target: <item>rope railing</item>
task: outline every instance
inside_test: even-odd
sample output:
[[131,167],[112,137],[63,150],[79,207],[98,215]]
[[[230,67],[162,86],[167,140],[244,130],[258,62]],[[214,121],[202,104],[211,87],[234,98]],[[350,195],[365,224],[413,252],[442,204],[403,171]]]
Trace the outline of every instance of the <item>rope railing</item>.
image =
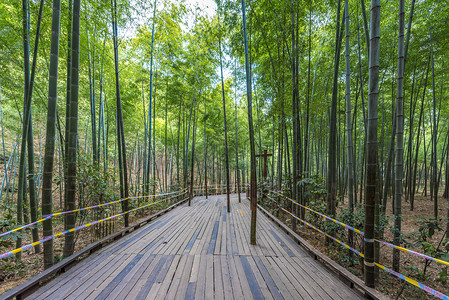
[[155,195],[149,195],[143,196],[129,197],[117,200],[96,205],[92,206],[85,207],[73,210],[66,211],[54,213],[47,215],[45,215],[40,219],[36,221],[19,227],[0,234],[0,237],[13,233],[40,223],[44,221],[48,220],[54,217],[63,215],[73,213],[90,210],[96,208],[102,207],[118,203],[128,200],[134,201],[142,199],[154,197],[155,198],[161,196],[165,196],[182,192],[188,189],[184,189],[182,190],[170,193],[159,194]]
[[[376,266],[385,271],[403,280],[436,297],[440,299],[447,300],[449,299],[448,296],[436,290],[417,281],[400,273],[394,271],[378,263],[375,263]],[[281,207],[282,210],[301,222],[321,233],[340,244],[344,247],[350,250],[363,258],[364,258],[364,254],[346,244],[342,242],[336,238],[328,234],[317,228],[311,224],[303,220],[287,210]]]
[[[185,191],[175,196],[174,196],[144,205],[115,215],[98,220],[85,224],[66,230],[44,238],[40,240],[15,249],[0,255],[0,259],[4,259],[9,257],[17,253],[27,250],[40,244],[42,244],[55,238],[66,234],[72,232],[78,231],[91,226],[97,224],[119,217],[144,208],[167,201],[174,198],[187,193],[187,191]],[[180,201],[188,200],[186,198]]]
[[[442,264],[449,266],[449,262],[440,259],[415,251],[402,247],[384,241],[376,239],[373,240],[377,242],[389,247],[397,249],[420,257],[426,259]],[[344,227],[357,233],[362,236],[364,236],[364,232],[335,219],[325,215],[310,208],[306,206],[302,205],[290,198],[277,192],[274,192],[284,198],[295,204],[312,212],[318,215]],[[275,200],[271,196],[270,199]]]
[[[221,189],[226,189],[227,185],[225,184],[222,184],[218,185],[209,185],[207,186],[208,190]],[[205,185],[200,185],[202,186],[195,186],[194,185],[193,190],[205,190]],[[235,184],[231,184],[230,186],[230,190],[237,190],[237,186]],[[242,192],[245,190],[245,186],[241,185],[240,184],[240,188]]]
[[[404,275],[375,262],[375,265],[379,268],[399,278],[440,299],[449,300],[448,296],[411,278]],[[355,253],[364,259],[364,254],[347,244],[332,236],[306,221],[293,214],[293,213],[283,208],[281,204],[277,200],[273,198],[268,195],[265,195],[270,199],[274,201],[279,205],[280,209],[299,221],[322,234]],[[277,192],[274,192],[282,197],[299,206],[317,214],[320,216],[332,221],[361,235],[364,236],[363,232],[333,218],[329,217],[310,208],[306,206],[300,204],[288,197]],[[449,266],[449,263],[445,261],[428,256],[424,254],[420,253],[404,248],[385,242],[376,239],[374,240],[378,242],[394,248],[414,254],[426,259],[441,263]]]
[[[208,186],[207,190],[213,194],[217,194],[219,192],[225,192],[226,190],[226,185],[217,185],[215,186]],[[204,191],[205,193],[205,186],[195,186],[197,187],[193,187],[193,191],[196,192],[200,192],[201,195]],[[230,185],[230,190],[234,190],[234,189],[233,185],[232,188]]]
[[316,214],[329,220],[344,227],[357,233],[363,236],[364,236],[364,232],[335,219],[325,215],[312,209],[309,207],[302,205],[299,203],[288,197],[277,192],[273,192],[275,193],[287,200],[288,200],[296,205],[297,205]]

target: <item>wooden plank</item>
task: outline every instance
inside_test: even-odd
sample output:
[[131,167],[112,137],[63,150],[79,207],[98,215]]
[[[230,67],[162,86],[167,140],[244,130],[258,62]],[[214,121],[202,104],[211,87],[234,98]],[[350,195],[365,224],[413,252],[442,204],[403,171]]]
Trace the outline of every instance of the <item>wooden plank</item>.
[[[243,218],[241,215],[237,215],[235,219],[235,221],[236,231],[239,233],[244,251],[244,252],[239,254],[244,255],[255,255],[255,253],[253,253],[253,248],[250,244],[250,240],[248,236],[246,228],[243,223]],[[243,214],[243,216],[249,217],[248,216],[250,215]],[[243,207],[242,209],[238,210],[243,213],[242,211]]]
[[229,215],[231,214],[227,212],[227,209],[224,205],[223,209],[222,222],[222,231],[221,242],[220,255],[226,255],[228,251],[230,251],[228,243],[228,234],[229,236],[228,227],[228,213]]
[[132,297],[137,297],[140,293],[142,289],[144,289],[146,283],[149,277],[150,277],[154,270],[160,263],[162,256],[153,254],[150,255],[152,255],[152,259],[149,265],[145,268],[144,269],[142,273],[139,272],[140,274],[139,278],[136,280],[134,285],[131,290],[128,294],[127,296]]
[[295,299],[301,299],[300,295],[294,290],[290,291],[289,290],[286,286],[284,282],[279,276],[270,263],[267,259],[266,257],[255,257],[255,262],[259,265],[258,259],[262,263],[276,284],[277,288],[278,287],[279,291],[284,299]]
[[197,238],[194,243],[190,252],[190,254],[201,254],[201,252],[203,248],[207,234],[208,234],[209,230],[212,230],[213,223],[212,221],[214,220],[213,213],[210,209],[211,205],[208,202],[204,207],[203,215],[209,216],[204,220],[204,223]]
[[189,282],[188,285],[187,291],[185,297],[186,300],[193,300],[195,299],[196,283],[197,282]]
[[152,248],[157,246],[161,244],[161,240],[169,233],[171,233],[171,228],[177,228],[177,224],[182,220],[185,215],[185,210],[179,210],[179,216],[175,218],[171,218],[162,222],[160,222],[153,227],[152,230],[145,231],[145,233],[140,235],[136,237],[136,242],[132,244],[130,248],[125,250],[125,253],[143,253],[148,251]]
[[[240,255],[248,255],[249,253],[249,248],[247,252],[246,253],[244,245],[239,229],[238,231],[238,226],[236,222],[236,216],[234,215],[236,211],[237,210],[234,210],[234,214],[231,217],[231,227],[234,233],[237,245],[237,253],[233,254],[235,255],[239,254]],[[240,210],[238,210],[238,213],[240,213]],[[245,243],[246,246],[248,247],[249,246]]]
[[[295,265],[295,264],[291,259],[287,259],[284,257],[278,257],[280,258],[274,259],[274,263],[277,263],[286,275],[290,278],[295,279],[291,282],[297,282],[297,285],[303,286],[308,292],[312,298],[319,297],[325,299],[341,299],[338,295],[329,291],[328,282],[317,282],[313,277],[313,271],[305,266],[301,268]],[[303,261],[302,264],[306,264]]]
[[219,299],[224,299],[223,280],[223,274],[221,266],[221,261],[220,256],[214,255],[213,258],[214,281],[215,300],[216,299],[221,300]]
[[[153,254],[151,255],[155,257],[152,261],[153,264],[150,264],[151,267],[144,270],[146,272],[139,272],[139,278],[142,278],[143,286],[139,285],[134,281],[136,284],[131,290],[125,289],[120,290],[116,298],[117,299],[125,299],[126,297],[131,298],[137,294],[136,299],[144,299],[148,293],[155,281],[160,271],[168,258],[168,256],[156,256]],[[149,274],[144,277],[143,274]],[[111,293],[111,297],[116,295],[112,294]],[[152,270],[150,272],[146,270]]]
[[122,261],[124,261],[127,257],[123,255],[114,255],[104,260],[104,262],[96,267],[91,269],[87,272],[81,277],[77,280],[71,276],[72,274],[67,276],[70,280],[67,285],[59,286],[58,289],[63,292],[57,296],[59,298],[70,298],[74,299],[78,297],[83,291],[87,287],[91,286],[96,282],[95,278],[100,271],[105,272],[105,275],[113,269],[116,265]]
[[185,222],[181,228],[184,228],[183,232],[186,236],[178,235],[176,240],[173,244],[169,251],[172,253],[182,254],[189,241],[195,232],[194,229],[198,227],[204,220],[204,213],[200,210],[193,210],[192,214],[188,220],[185,220]]
[[198,245],[197,241],[201,233],[206,227],[208,222],[207,222],[210,217],[210,216],[207,218],[203,218],[201,223],[199,225],[194,234],[190,240],[187,244],[184,249],[184,253],[182,254],[193,254],[195,253],[190,253],[191,251],[194,252],[192,249],[195,244]]
[[205,293],[205,299],[214,299],[214,266],[213,255],[206,255],[206,272]]
[[[319,292],[315,291],[312,286],[312,285],[317,286],[316,282],[311,281],[311,284],[308,282],[312,279],[308,276],[311,274],[303,274],[304,271],[297,271],[292,274],[286,264],[284,264],[284,258],[282,257],[274,258],[274,257],[270,259],[272,266],[277,266],[279,271],[285,274],[285,278],[290,281],[297,290],[302,296],[303,298],[308,299],[320,299],[325,298],[326,294],[322,288],[318,288]],[[288,261],[285,262],[288,264]]]
[[145,255],[141,254],[137,254],[144,256],[135,265],[131,271],[123,278],[121,280],[111,292],[106,297],[111,298],[124,299],[128,295],[132,288],[136,284],[138,280],[146,269],[155,258],[155,254],[146,253]]
[[220,216],[222,215],[219,215],[219,217],[217,221],[216,221],[218,225],[217,229],[217,233],[214,239],[215,241],[215,245],[213,250],[213,254],[216,255],[220,255],[221,251],[222,234],[223,228],[223,221],[222,223]]
[[137,263],[140,261],[143,256],[142,254],[137,254],[137,255],[133,257],[131,261],[116,275],[108,285],[103,288],[101,292],[95,299],[98,300],[104,300],[109,296],[125,277],[129,275],[129,274]]
[[197,282],[199,275],[199,267],[201,259],[201,256],[199,255],[193,255],[194,258],[190,275],[189,282]]
[[229,269],[229,277],[231,282],[232,290],[233,295],[235,299],[244,299],[241,283],[235,264],[234,257],[228,254],[227,258],[227,262]]
[[176,299],[177,294],[179,298],[185,298],[185,295],[189,278],[191,268],[193,261],[193,256],[189,255],[183,255],[176,271],[172,280],[169,288],[165,298],[168,299]]
[[199,259],[200,257],[200,262],[198,268],[198,275],[196,281],[196,287],[195,292],[194,299],[204,299],[205,297],[206,276],[206,256],[202,255],[198,255]]
[[[261,249],[258,245],[250,245],[250,212],[249,208],[245,206],[246,207],[242,207],[243,215],[246,218],[239,218],[241,222],[243,233],[245,235],[245,239],[249,245],[251,255],[253,256],[260,255],[258,256],[263,256],[264,255]],[[260,225],[257,228],[256,232],[261,230]]]
[[[164,289],[164,282],[168,282],[173,276],[181,257],[180,255],[175,255],[177,256],[172,255],[166,262],[164,266],[157,277],[155,282],[148,293],[145,299],[155,299],[158,293],[161,288]],[[168,279],[167,281],[165,280]]]
[[192,237],[195,232],[195,227],[196,229],[198,223],[201,219],[201,215],[199,214],[200,210],[194,210],[194,207],[190,207],[190,213],[186,215],[179,227],[182,230],[177,234],[175,236],[168,245],[168,247],[165,253],[176,254],[183,254],[183,251],[189,241]]
[[173,225],[169,231],[163,236],[163,242],[161,243],[153,250],[152,251],[159,254],[166,254],[164,255],[172,254],[176,254],[176,251],[172,251],[178,243],[180,238],[185,236],[186,235],[185,228],[185,221],[187,217],[186,218],[182,218],[183,221],[178,223],[174,226]]
[[83,292],[80,294],[79,299],[85,299],[89,298],[92,299],[99,295],[104,288],[129,264],[134,257],[130,256],[124,256],[124,259],[119,262],[113,261],[112,265],[109,272],[101,273],[102,272],[97,273],[98,275],[90,278],[83,286]]
[[85,261],[85,264],[77,264],[72,273],[72,268],[71,270],[70,275],[65,273],[61,274],[61,275],[42,287],[34,293],[32,297],[25,297],[28,298],[44,298],[62,287],[63,288],[67,285],[71,285],[72,276],[78,278],[82,278],[87,273],[89,273],[89,269],[92,265],[94,269],[100,263],[106,264],[110,260],[114,259],[114,257],[102,254],[96,255]]
[[196,247],[197,247],[195,251],[192,253],[197,254],[199,254],[206,255],[209,250],[210,242],[212,233],[215,226],[215,223],[218,213],[214,208],[212,200],[211,203],[209,203],[207,209],[204,213],[207,215],[211,215],[211,217],[208,221],[206,227],[199,240],[199,242]]
[[185,226],[185,230],[187,233],[185,237],[183,237],[179,236],[178,241],[178,242],[172,251],[175,252],[175,250],[177,254],[186,254],[188,253],[184,253],[189,245],[189,244],[192,240],[192,245],[189,247],[193,247],[193,244],[199,234],[199,231],[204,221],[204,216],[203,214],[199,214],[200,210],[196,212],[198,213],[198,214],[193,215],[189,223],[190,227]]
[[188,256],[183,254],[180,258],[179,262],[175,265],[171,265],[168,273],[161,285],[155,298],[153,299],[165,299],[165,297],[168,293],[169,289],[172,289],[172,285],[175,280],[175,278],[177,278],[176,283],[179,284],[179,277],[181,276],[183,268],[185,267],[186,261]]
[[[186,229],[181,224],[185,223],[186,218],[185,216],[183,217],[179,217],[176,223],[169,227],[167,231],[162,235],[161,234],[162,239],[161,242],[154,246],[155,247],[150,250],[154,253],[159,254],[166,254],[164,255],[173,254],[171,251],[176,240],[183,231],[183,229]],[[150,249],[146,250],[149,251]]]
[[190,277],[187,283],[187,290],[185,295],[185,299],[194,299],[196,289],[196,285],[199,274],[199,266],[201,257],[199,255],[195,255],[194,257],[193,255],[193,262],[192,267],[190,273]]
[[260,299],[265,298],[266,294],[263,294],[261,289],[255,276],[249,264],[246,256],[240,256],[240,260],[250,287],[252,293],[255,299]]
[[216,244],[218,232],[219,225],[219,221],[216,221],[214,225],[214,226],[211,237],[209,246],[207,252],[208,256],[210,254],[214,254],[214,252]]
[[224,294],[225,299],[234,299],[231,280],[230,279],[230,274],[227,257],[224,255],[219,256],[219,257],[221,261],[221,269],[223,286]]
[[[207,254],[219,254],[216,249],[218,248],[218,250],[219,250],[221,239],[220,241],[221,227],[221,222],[222,224],[221,217],[221,206],[219,205],[218,207],[212,206],[211,208],[213,211],[213,217],[214,217],[212,230],[209,231],[207,239],[211,241],[213,243],[213,247],[212,248],[211,243],[206,242],[206,245],[203,246],[207,248]],[[219,203],[218,199],[216,203]]]
[[[153,285],[155,280],[148,280],[144,283],[143,287],[137,284],[139,280],[145,272],[156,259],[157,263],[155,265],[154,270],[151,272],[150,277],[155,273],[157,277],[161,272],[163,267],[159,267],[161,263],[165,266],[167,262],[172,260],[173,256],[164,257],[164,256],[159,257],[153,254],[151,254],[138,269],[133,276],[127,277],[123,282],[122,286],[115,288],[117,289],[121,289],[115,298],[116,299],[122,299],[135,297],[137,294],[142,299],[147,295],[149,290]],[[113,296],[111,293],[111,298]]]
[[255,263],[261,274],[271,293],[271,294],[275,300],[279,300],[283,299],[283,298],[279,290],[279,289],[262,262],[259,257],[255,256],[256,257],[253,257]]
[[242,264],[241,261],[240,256],[234,256],[233,258],[236,269],[239,279],[242,288],[242,292],[244,296],[244,299],[254,299],[253,293],[252,293],[248,278],[247,277]]
[[231,245],[232,253],[228,253],[228,254],[237,255],[239,254],[237,240],[233,223],[232,219],[233,217],[231,212],[230,218],[229,216],[228,228],[229,236],[231,240]]
[[274,298],[268,286],[254,261],[254,260],[253,256],[248,256],[246,257],[245,257],[257,281],[261,291],[265,299],[274,299]]
[[185,299],[187,294],[187,292],[191,277],[191,273],[194,269],[193,265],[195,256],[191,255],[187,255],[188,259],[187,258],[186,264],[180,279],[179,286],[175,289],[176,294],[175,298],[171,298],[169,293],[167,296],[168,299]]
[[263,256],[276,256],[280,254],[281,253],[276,253],[273,249],[274,246],[276,249],[276,243],[273,242],[270,238],[271,236],[269,232],[267,232],[263,226],[259,226],[262,228],[258,230],[258,243],[259,247],[263,254]]
[[[317,269],[311,268],[309,263],[308,271],[309,270],[308,274],[309,276],[308,280],[315,282],[315,287],[321,287],[323,291],[333,299],[339,299],[337,298],[345,299],[349,296],[350,297],[356,297],[356,295],[353,291],[348,289],[342,282],[335,278],[330,278],[324,279],[322,276],[322,272],[318,271]],[[290,263],[298,269],[303,271],[305,268],[304,263],[306,262],[303,260],[293,259]],[[347,290],[351,293],[348,295],[342,291],[347,291]]]

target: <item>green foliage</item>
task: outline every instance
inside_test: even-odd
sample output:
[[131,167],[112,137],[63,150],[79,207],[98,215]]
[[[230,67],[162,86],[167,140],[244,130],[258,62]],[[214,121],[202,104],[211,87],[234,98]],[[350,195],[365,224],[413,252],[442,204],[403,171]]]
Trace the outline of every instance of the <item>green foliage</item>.
[[440,273],[439,274],[439,278],[436,280],[442,283],[446,283],[447,281],[448,271],[448,267],[443,267]]
[[[32,263],[26,265],[19,261],[14,258],[16,257],[10,257],[0,261],[0,282],[4,281],[10,278],[17,276],[23,276],[26,271],[35,268],[38,264],[39,257],[36,257]],[[14,207],[11,205],[0,200],[0,233],[8,231],[18,227],[18,226],[22,224],[17,224],[14,212]],[[2,237],[0,237],[0,253],[5,253],[3,252],[8,251],[15,245],[15,241],[19,238],[23,238],[24,234],[23,230],[20,230]]]
[[92,163],[91,158],[79,151],[77,163],[77,177],[78,193],[77,195],[79,207],[89,206],[107,202],[117,200],[118,196],[117,188],[115,184],[115,179],[112,173],[108,173],[114,171],[105,172],[100,165]]
[[[358,229],[363,229],[364,225],[364,218],[365,214],[364,205],[361,203],[355,203],[354,206],[354,211],[352,212],[348,209],[342,209],[340,212],[339,217],[338,219],[343,222],[350,225],[351,226]],[[358,235],[355,234],[356,238]]]
[[441,221],[434,218],[419,218],[418,222],[419,226],[418,230],[419,234],[419,240],[423,242],[423,243],[429,239],[434,235],[436,231],[441,231],[442,229],[441,225]]
[[302,196],[305,201],[306,204],[310,202],[311,201],[315,201],[319,199],[323,199],[323,201],[327,193],[325,186],[325,183],[323,178],[316,174],[309,177],[301,179],[297,184],[301,188],[303,192]]
[[[0,233],[8,231],[18,227],[17,221],[15,217],[14,210],[12,205],[1,200],[0,201]],[[23,230],[17,231],[7,235],[0,237],[0,252],[4,252],[4,250],[13,245],[18,238],[23,238]]]

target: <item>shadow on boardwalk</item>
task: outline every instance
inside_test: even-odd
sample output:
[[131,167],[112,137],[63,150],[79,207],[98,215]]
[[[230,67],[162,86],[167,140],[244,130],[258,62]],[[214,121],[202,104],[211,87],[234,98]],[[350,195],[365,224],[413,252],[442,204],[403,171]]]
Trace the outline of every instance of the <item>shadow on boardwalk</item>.
[[236,193],[231,198],[231,214],[226,213],[226,196],[197,197],[192,202],[192,207],[183,205],[96,253],[38,290],[26,299],[205,299],[359,299],[363,298],[360,294],[346,286],[324,267],[307,254],[262,214],[258,214],[257,246],[251,246],[249,242],[249,227],[250,213],[248,200],[238,203]]

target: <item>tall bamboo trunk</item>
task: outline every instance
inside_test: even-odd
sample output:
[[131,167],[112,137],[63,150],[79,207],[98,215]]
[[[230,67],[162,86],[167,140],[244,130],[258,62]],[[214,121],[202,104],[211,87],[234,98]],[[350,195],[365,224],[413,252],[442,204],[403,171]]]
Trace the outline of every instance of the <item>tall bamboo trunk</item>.
[[[25,166],[26,143],[27,139],[26,139],[28,130],[27,130],[30,117],[29,118],[30,113],[27,107],[27,94],[28,96],[30,70],[29,61],[29,45],[28,22],[28,0],[23,0],[22,3],[23,19],[22,17],[23,29],[23,40],[24,62],[24,116],[22,120],[22,138],[20,150],[19,167],[18,197],[17,200],[17,220],[18,224],[22,224],[24,207],[24,196],[25,190],[24,185],[26,185],[26,182],[24,182]],[[18,237],[16,241],[16,248],[20,248],[22,245],[22,238]],[[21,259],[21,251],[15,255],[17,259]]]
[[370,32],[369,61],[369,84],[368,107],[368,119],[367,160],[366,188],[365,199],[365,223],[364,228],[365,232],[364,247],[365,251],[364,264],[364,270],[365,284],[369,287],[374,287],[375,272],[374,255],[375,214],[376,194],[377,190],[378,164],[378,144],[377,134],[378,112],[379,74],[380,29],[380,9],[381,7],[380,0],[372,0],[371,5]]
[[[59,50],[60,13],[60,0],[53,0],[52,25],[51,44],[50,59],[49,82],[47,118],[46,137],[43,178],[42,197],[42,215],[47,215],[52,213],[53,209],[52,186],[53,171],[54,159],[56,122],[57,98],[57,78],[58,72]],[[46,269],[52,266],[54,262],[53,247],[53,240],[50,240],[43,244],[44,250],[44,266]],[[43,235],[44,239],[53,234],[52,225],[52,220],[50,219],[43,222]]]
[[[119,74],[118,44],[118,40],[117,33],[118,30],[117,25],[117,5],[116,0],[111,0],[112,10],[112,23],[113,31],[114,53],[115,71],[116,95],[117,117],[117,131],[119,154],[119,166],[120,176],[123,182],[121,186],[122,193],[124,198],[128,198],[129,194],[128,179],[128,173],[127,160],[126,147],[123,123],[123,118],[120,93]],[[122,202],[122,211],[128,211],[128,200]],[[129,214],[124,214],[125,227],[129,227]]]
[[168,87],[168,82],[167,80],[166,86],[165,105],[165,133],[164,152],[164,181],[165,191],[168,191],[167,166],[167,147],[168,149],[167,140],[168,136],[167,132],[168,126],[168,101],[167,97]]
[[[38,48],[39,45],[40,31],[44,1],[41,0],[39,8],[34,49],[33,54],[33,62],[31,70],[31,74],[28,91],[27,92],[27,104],[29,107],[29,117],[27,129],[28,130],[27,137],[28,172],[27,177],[28,177],[30,208],[30,212],[31,222],[36,222],[38,215],[38,203],[36,187],[36,180],[34,170],[34,143],[33,132],[32,113],[31,106],[33,91],[37,60]],[[32,230],[32,236],[33,242],[37,242],[39,239],[38,228],[35,226]],[[40,253],[41,249],[40,245],[35,246],[35,253]]]
[[[190,176],[191,174],[190,183],[190,193],[189,198],[188,205],[191,206],[191,202],[194,195],[193,189],[194,183],[194,165],[195,145],[195,140],[196,134],[195,136],[196,130],[196,98],[194,98],[193,111],[193,129],[192,144],[191,165]],[[193,96],[196,97],[196,96],[197,95]]]
[[[76,205],[76,174],[77,170],[76,166],[77,156],[78,117],[79,74],[79,44],[80,22],[80,0],[74,0],[73,3],[72,28],[72,39],[71,44],[72,48],[71,57],[71,76],[70,95],[69,118],[66,123],[69,128],[67,140],[68,140],[66,177],[67,179],[65,205],[64,210],[74,210]],[[66,235],[63,253],[63,257],[67,257],[74,253],[74,233],[72,232]],[[73,213],[65,215],[65,231],[75,227],[76,215]]]
[[249,56],[248,51],[248,47],[247,30],[246,21],[245,0],[242,0],[243,33],[244,37],[245,56],[246,76],[247,95],[248,109],[248,122],[250,142],[250,149],[251,183],[251,218],[250,241],[252,245],[256,245],[256,239],[257,197],[257,189],[256,166],[255,148],[254,137],[254,133],[252,113],[252,83],[251,78]]
[[205,192],[205,196],[207,200],[208,198],[208,180],[207,176],[208,172],[207,167],[207,107],[205,107],[205,110],[204,115],[205,113],[204,120],[204,152],[204,176]]
[[[352,126],[351,117],[351,105],[350,82],[350,52],[349,29],[349,0],[345,0],[345,48],[346,90],[346,115],[347,157],[348,188],[348,193],[350,216],[351,219],[350,224],[352,224],[352,216],[354,208],[354,187],[353,189],[354,181],[353,156]],[[348,240],[351,247],[353,243],[353,233],[350,229],[348,232]],[[350,251],[350,255],[352,255],[352,251]]]
[[[338,72],[339,68],[341,44],[340,35],[340,20],[341,0],[339,0],[338,3],[337,10],[335,47],[334,62],[335,60],[332,96],[329,125],[330,127],[329,136],[329,140],[327,180],[327,208],[326,210],[328,215],[335,216],[336,210],[337,177],[337,109],[338,87]],[[329,242],[328,237],[325,241]]]
[[[396,149],[396,159],[395,182],[394,213],[395,219],[394,224],[395,228],[394,235],[394,244],[399,246],[401,243],[401,237],[402,191],[403,169],[403,134],[404,126],[403,103],[404,59],[404,38],[405,16],[405,0],[399,0],[399,26],[398,49],[398,63],[397,82],[396,123],[397,144]],[[393,269],[397,272],[399,272],[400,260],[400,254],[398,249],[394,249],[393,254]]]
[[432,33],[432,27],[430,27],[430,45],[431,53],[432,75],[432,84],[433,106],[432,104],[433,111],[433,115],[432,138],[432,160],[431,162],[432,168],[431,185],[432,189],[431,189],[434,206],[434,218],[438,220],[438,188],[437,175],[438,171],[437,164],[437,135],[438,127],[436,119],[436,94],[435,81],[434,58],[433,44]]
[[227,132],[226,109],[225,91],[224,89],[223,66],[222,62],[221,39],[221,35],[219,35],[219,50],[220,62],[221,80],[222,90],[223,112],[224,131],[225,153],[226,184],[227,206],[227,210],[228,214],[231,210],[230,203],[230,181],[229,162],[228,143]]
[[240,178],[239,168],[238,151],[238,129],[237,124],[238,126],[237,119],[238,121],[237,112],[238,114],[237,107],[237,103],[235,100],[235,134],[236,142],[235,140],[236,145],[235,145],[236,165],[236,175],[237,187],[237,191],[238,195],[239,203],[241,203],[241,197]]
[[[145,192],[148,196],[149,192],[150,178],[150,164],[152,152],[152,123],[151,117],[152,113],[153,89],[153,58],[154,42],[155,24],[156,20],[155,18],[156,12],[156,8],[157,0],[154,1],[153,14],[152,34],[151,43],[151,47],[150,70],[150,86],[149,105],[147,118],[148,130],[148,140],[149,138],[148,147],[148,157],[145,157],[145,163],[146,167],[145,170],[146,174],[145,176],[146,180],[145,185]],[[153,159],[153,165],[155,162]],[[154,171],[153,173],[153,179],[154,177]]]
[[[89,40],[87,40],[88,54],[88,59],[89,87],[90,97],[91,119],[91,126],[92,146],[93,162],[95,165],[98,164],[98,159],[96,135],[96,121],[95,98],[95,47],[94,45],[92,51],[89,46]],[[87,31],[87,38],[89,38],[89,31]],[[95,45],[95,41],[91,44]],[[91,55],[91,51],[93,52]]]
[[[295,47],[296,43],[295,38],[295,18],[294,1],[292,1],[291,21],[292,23],[292,53],[291,57],[292,63],[291,62],[292,72],[292,125],[293,129],[292,154],[293,158],[292,189],[292,199],[297,202],[298,198],[298,188],[297,184],[298,178],[298,157],[300,157],[298,154],[299,149],[298,144],[298,138],[299,134],[298,129],[299,128],[298,124],[299,120],[298,115],[297,91],[296,78],[296,51]],[[291,212],[296,214],[297,205],[292,202],[291,205]],[[292,218],[292,228],[295,232],[297,225],[296,218]]]

